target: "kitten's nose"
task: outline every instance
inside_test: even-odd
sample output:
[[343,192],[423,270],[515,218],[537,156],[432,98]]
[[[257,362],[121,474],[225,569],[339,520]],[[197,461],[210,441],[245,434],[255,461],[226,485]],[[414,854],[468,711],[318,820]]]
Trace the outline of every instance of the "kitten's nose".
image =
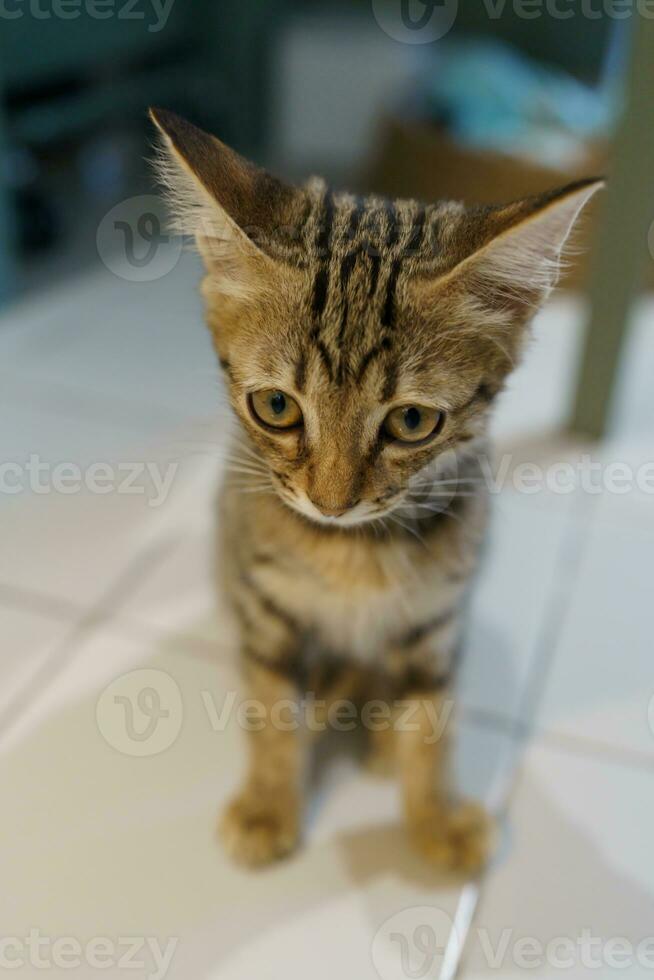
[[348,507],[333,508],[321,506],[318,506],[318,510],[325,516],[330,517],[338,517],[343,515],[347,511]]
[[330,506],[312,499],[311,501],[316,508],[326,517],[339,517],[355,507],[359,500],[336,506]]

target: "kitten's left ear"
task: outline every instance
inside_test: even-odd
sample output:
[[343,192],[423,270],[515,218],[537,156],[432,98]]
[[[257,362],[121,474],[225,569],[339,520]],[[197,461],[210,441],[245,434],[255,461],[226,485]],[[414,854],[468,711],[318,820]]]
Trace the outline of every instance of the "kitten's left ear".
[[492,309],[512,309],[516,312],[539,306],[556,284],[560,274],[565,247],[577,218],[586,204],[605,183],[601,178],[594,178],[581,181],[542,195],[504,206],[468,212],[459,238],[457,262],[433,286],[459,286],[471,293],[486,307]]
[[303,192],[286,184],[247,161],[215,137],[205,132],[168,110],[151,107],[150,116],[162,137],[157,167],[157,174],[166,191],[177,230],[194,237],[208,269],[222,292],[245,295],[261,278],[262,269],[274,265],[259,245],[267,239],[273,239],[280,228],[293,227],[304,202]]

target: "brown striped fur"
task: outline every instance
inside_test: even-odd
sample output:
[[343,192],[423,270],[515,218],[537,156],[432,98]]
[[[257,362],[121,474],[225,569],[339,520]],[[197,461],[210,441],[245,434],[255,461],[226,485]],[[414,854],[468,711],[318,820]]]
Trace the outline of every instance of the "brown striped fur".
[[[530,316],[554,284],[562,248],[578,212],[600,183],[593,180],[501,207],[469,208],[450,202],[425,205],[335,192],[318,179],[293,189],[244,161],[217,140],[170,113],[157,109],[152,116],[163,137],[160,171],[181,229],[194,236],[208,268],[203,287],[209,327],[226,376],[237,429],[221,504],[220,537],[222,584],[240,624],[244,668],[251,696],[266,706],[289,699],[298,703],[308,690],[329,698],[348,696],[358,708],[377,695],[397,709],[398,698],[415,703],[412,729],[398,724],[374,735],[375,766],[384,758],[398,767],[409,829],[420,850],[438,864],[460,871],[476,871],[489,853],[488,821],[480,807],[456,803],[446,777],[446,726],[435,743],[427,736],[436,715],[442,716],[459,638],[463,603],[484,530],[487,507],[480,471],[490,406],[519,357]],[[251,736],[250,770],[244,788],[223,818],[223,839],[234,857],[248,864],[261,864],[290,852],[300,836],[306,737],[270,723]],[[410,403],[446,411],[444,427],[422,445],[399,445],[383,437],[382,425],[389,410]],[[286,433],[262,428],[249,410],[250,392],[277,388],[296,399],[305,424]]]

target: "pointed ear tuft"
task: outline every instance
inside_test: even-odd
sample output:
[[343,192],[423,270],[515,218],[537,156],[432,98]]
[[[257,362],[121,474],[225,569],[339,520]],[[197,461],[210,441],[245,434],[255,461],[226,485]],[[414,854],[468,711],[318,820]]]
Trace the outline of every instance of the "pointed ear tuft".
[[430,319],[434,327],[434,337],[454,356],[471,357],[479,364],[483,361],[499,382],[516,365],[526,334],[526,324],[557,282],[565,249],[572,229],[582,209],[604,183],[602,179],[589,179],[544,194],[502,206],[461,208],[446,226],[439,268],[430,276],[416,277],[411,285],[414,301],[424,317]]
[[463,285],[490,306],[538,307],[558,281],[571,232],[583,207],[605,183],[600,177],[577,182],[551,192],[488,212],[486,219],[487,230],[483,244],[460,261],[446,276],[446,280]]
[[193,236],[209,270],[220,283],[222,291],[243,293],[254,276],[247,263],[267,261],[259,245],[274,239],[278,227],[291,222],[299,192],[245,160],[215,137],[201,130],[174,113],[161,108],[150,108],[149,114],[159,133],[160,139],[154,163],[157,175],[166,195],[176,230],[183,234]]

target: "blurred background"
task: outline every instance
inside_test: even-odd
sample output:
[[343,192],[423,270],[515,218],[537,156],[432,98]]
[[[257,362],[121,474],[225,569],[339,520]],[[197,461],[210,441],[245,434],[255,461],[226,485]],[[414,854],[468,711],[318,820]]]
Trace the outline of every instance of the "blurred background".
[[[629,978],[651,975],[654,885],[654,699],[651,604],[654,504],[654,4],[646,0],[107,0],[0,0],[0,779],[6,796],[0,814],[2,955],[20,964],[16,976],[41,976],[26,937],[40,929],[53,977],[71,973],[52,957],[55,938],[79,944],[79,976],[96,976],[89,945],[100,936],[114,946],[102,975],[120,978],[119,936],[142,936],[146,963],[129,976],[256,977],[463,978],[533,974],[516,943],[525,937],[541,947],[539,978],[561,976],[561,942],[577,976],[613,977],[620,936]],[[238,779],[244,755],[237,723],[221,728],[208,708],[239,688],[229,631],[216,603],[213,575],[214,498],[225,449],[224,402],[197,292],[200,261],[169,234],[151,174],[150,104],[172,108],[278,174],[299,180],[318,172],[338,185],[390,195],[498,203],[598,173],[611,177],[583,220],[561,287],[535,322],[533,342],[500,403],[493,430],[501,462],[488,552],[473,600],[460,684],[461,724],[455,768],[462,792],[487,800],[503,828],[498,856],[483,880],[464,885],[439,881],[411,855],[401,834],[395,790],[339,757],[316,782],[305,848],[296,859],[258,878],[231,868],[213,838],[214,817]],[[165,971],[153,962],[154,940],[175,947]],[[493,945],[508,937],[495,967],[480,929]],[[147,714],[153,690],[164,715]],[[415,959],[399,958],[398,935]]]
[[[643,179],[650,171],[651,14],[647,0],[486,0],[352,0],[348,3],[163,0],[100,0],[8,0],[0,18],[1,72],[0,302],[68,275],[97,258],[96,233],[101,219],[114,206],[153,187],[146,161],[152,134],[144,114],[147,104],[163,104],[194,120],[258,162],[294,179],[319,171],[335,182],[392,195],[498,202],[614,168],[613,138],[620,129],[621,162],[614,177],[615,194],[597,264],[599,339],[587,357],[584,400],[575,409],[576,426],[597,435],[605,426],[614,375],[606,376],[621,346],[621,328],[635,291],[654,283],[647,237],[651,212]],[[583,256],[564,284],[579,287],[588,286],[590,258]],[[581,245],[601,239],[598,200]],[[639,29],[641,54],[634,48]]]
[[276,2],[140,0],[133,10],[119,0],[68,0],[69,7],[27,0],[9,0],[2,21],[2,131],[5,246],[3,293],[23,289],[51,269],[69,268],[92,257],[97,220],[116,202],[151,185],[145,162],[151,137],[144,109],[149,103],[167,105],[217,133],[243,153],[292,177],[318,171],[334,180],[387,193],[486,200],[502,199],[606,169],[611,137],[620,114],[632,21],[607,16],[600,0],[587,18],[571,4],[554,15],[544,3],[524,16],[521,4],[492,3],[362,0],[336,4]]

